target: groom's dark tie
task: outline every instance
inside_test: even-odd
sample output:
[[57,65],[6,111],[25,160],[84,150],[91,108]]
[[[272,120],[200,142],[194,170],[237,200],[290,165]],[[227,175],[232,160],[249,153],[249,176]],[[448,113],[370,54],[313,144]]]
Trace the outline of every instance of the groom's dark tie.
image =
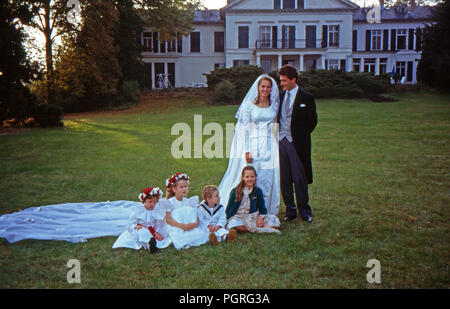
[[290,102],[290,91],[287,91],[285,105],[284,107],[285,111],[285,115],[287,116],[289,110]]
[[292,142],[291,138],[288,137],[290,122],[288,117],[290,109],[290,97],[291,95],[289,90],[287,90],[286,93],[284,103],[282,107],[282,114],[281,116],[282,120],[280,124],[284,127],[281,127],[280,141],[285,137],[290,142]]

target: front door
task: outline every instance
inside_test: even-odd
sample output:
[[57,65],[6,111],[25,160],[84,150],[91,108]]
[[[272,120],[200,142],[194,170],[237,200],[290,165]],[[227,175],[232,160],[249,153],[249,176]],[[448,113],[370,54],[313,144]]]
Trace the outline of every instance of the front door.
[[261,66],[265,74],[266,73],[270,73],[271,71],[272,63],[271,65],[271,60],[269,59],[264,59],[262,60],[261,61]]

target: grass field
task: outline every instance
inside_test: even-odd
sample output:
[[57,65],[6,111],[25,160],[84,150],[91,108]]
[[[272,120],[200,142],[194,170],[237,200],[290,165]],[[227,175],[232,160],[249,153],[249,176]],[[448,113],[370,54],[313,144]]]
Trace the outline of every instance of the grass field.
[[[78,244],[64,242],[27,240],[12,244],[0,238],[0,288],[450,288],[449,256],[450,146],[450,96],[441,94],[421,92],[395,95],[397,102],[375,103],[364,100],[317,100],[319,124],[313,135],[313,162],[315,182],[309,187],[314,223],[308,224],[298,220],[282,225],[282,235],[240,234],[234,244],[209,245],[178,251],[171,247],[152,257],[144,250],[110,249],[116,237],[105,237]],[[137,201],[137,191],[148,185],[164,186],[165,179],[175,172],[182,171],[191,175],[190,195],[200,195],[203,186],[209,184],[218,185],[227,167],[227,159],[173,159],[170,146],[177,137],[170,134],[174,123],[185,122],[193,127],[194,115],[203,115],[203,125],[218,121],[225,129],[225,123],[233,121],[237,106],[213,106],[205,104],[204,98],[175,98],[145,101],[138,106],[125,111],[67,115],[61,128],[38,128],[0,137],[0,215],[28,207],[73,202],[128,200]],[[67,271],[66,262],[77,258],[81,263],[81,284],[70,285],[66,280]],[[368,284],[366,262],[377,258],[381,264],[381,284]],[[279,216],[284,216],[284,205]]]

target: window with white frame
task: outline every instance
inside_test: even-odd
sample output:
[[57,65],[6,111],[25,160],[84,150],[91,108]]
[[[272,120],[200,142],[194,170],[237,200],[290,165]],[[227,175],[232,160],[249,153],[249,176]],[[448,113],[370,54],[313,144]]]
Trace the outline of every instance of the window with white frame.
[[295,48],[296,38],[296,27],[294,26],[287,26],[283,25],[282,28],[282,48]]
[[396,64],[396,74],[397,74],[403,77],[404,76],[406,75],[406,62],[404,61],[397,61]]
[[153,50],[153,43],[152,32],[143,32],[142,35],[142,40],[143,50],[146,52],[152,52]]
[[247,65],[249,65],[249,60],[233,60],[233,67],[237,67]]
[[170,41],[167,41],[167,51],[170,52],[176,52],[177,50],[177,41],[178,40],[174,39]]
[[330,25],[328,28],[328,37],[329,35],[328,42],[329,40],[328,45],[330,47],[339,47],[339,26],[337,25]]
[[193,52],[200,52],[201,39],[201,35],[199,31],[198,31],[191,32],[191,36],[190,34],[191,40],[191,47],[190,51]]
[[375,58],[365,58],[364,61],[364,72],[368,72],[375,73],[375,62],[376,62]]
[[262,26],[260,27],[261,37],[261,48],[268,48],[272,47],[272,26]]
[[328,59],[328,70],[338,70],[339,68],[339,59]]
[[397,50],[406,49],[407,31],[407,29],[397,29]]
[[371,33],[371,48],[373,51],[377,51],[382,50],[382,30],[372,30]]
[[238,48],[249,48],[249,27],[247,26],[239,26],[238,29]]
[[222,31],[218,32],[214,32],[214,51],[217,52],[224,52],[224,45],[225,41],[224,36],[224,32]]
[[353,71],[356,72],[360,72],[361,60],[360,58],[354,58],[353,61]]

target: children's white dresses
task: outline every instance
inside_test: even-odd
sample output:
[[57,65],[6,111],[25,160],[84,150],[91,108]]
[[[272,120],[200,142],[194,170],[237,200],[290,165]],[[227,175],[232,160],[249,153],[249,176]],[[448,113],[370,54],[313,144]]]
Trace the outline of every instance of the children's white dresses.
[[225,229],[226,221],[226,215],[224,207],[220,204],[215,205],[213,208],[209,207],[205,201],[202,201],[198,207],[197,206],[197,211],[200,222],[200,224],[206,233],[210,234],[208,226],[210,225],[217,226],[221,226],[221,228],[214,233],[216,237],[219,242],[226,239],[226,238],[230,230]]
[[[156,244],[157,248],[165,248],[171,244],[171,240],[168,234],[167,225],[165,221],[165,210],[160,204],[156,204],[153,210],[149,210],[144,207],[144,205],[136,208],[132,213],[130,217],[133,223],[128,228],[128,229],[121,234],[114,244],[112,248],[129,248],[138,250],[143,247],[147,250],[148,244],[151,238],[155,237],[156,233],[160,234],[164,237],[162,241],[156,240]],[[141,229],[136,229],[136,225],[143,225]]]
[[[196,223],[198,219],[197,211],[196,207],[199,200],[197,195],[188,199],[184,197],[181,202],[174,197],[167,200],[161,199],[161,201],[164,205],[166,212],[170,212],[171,219],[183,224]],[[209,234],[204,232],[204,228],[200,225],[193,229],[188,231],[185,231],[180,228],[172,226],[168,224],[167,229],[173,244],[176,249],[186,249],[192,246],[199,246],[209,241]]]
[[280,222],[277,216],[268,213],[264,217],[264,227],[256,227],[257,219],[260,213],[257,211],[250,214],[250,198],[249,196],[253,189],[243,188],[243,197],[240,205],[238,210],[235,215],[228,219],[226,228],[230,229],[234,227],[244,225],[250,232],[265,233],[275,233],[279,234],[282,232],[272,227],[280,227]]

